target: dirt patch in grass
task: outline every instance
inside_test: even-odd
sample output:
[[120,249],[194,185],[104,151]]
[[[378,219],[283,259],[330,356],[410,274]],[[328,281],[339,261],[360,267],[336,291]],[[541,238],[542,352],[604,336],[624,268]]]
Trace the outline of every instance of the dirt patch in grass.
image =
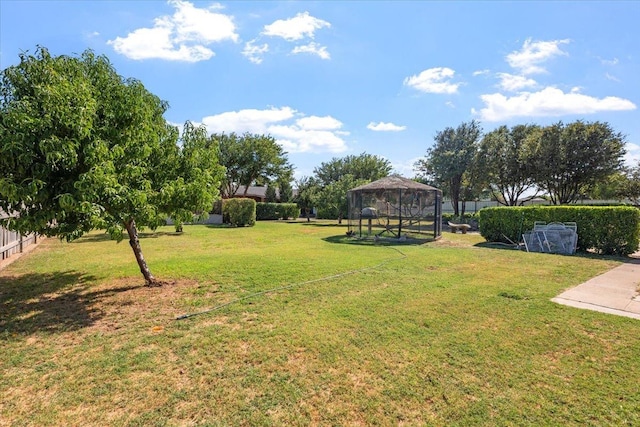
[[0,276],[0,327],[5,333],[26,335],[44,331],[55,332],[67,332],[85,328],[89,331],[98,331],[107,332],[119,330],[124,324],[139,323],[142,318],[162,320],[171,319],[180,311],[176,304],[185,290],[197,286],[195,280],[176,280],[159,287],[146,287],[139,278],[127,278],[117,279],[102,283],[93,283],[89,286],[85,284],[90,278],[71,272],[50,275],[31,274],[18,276]]

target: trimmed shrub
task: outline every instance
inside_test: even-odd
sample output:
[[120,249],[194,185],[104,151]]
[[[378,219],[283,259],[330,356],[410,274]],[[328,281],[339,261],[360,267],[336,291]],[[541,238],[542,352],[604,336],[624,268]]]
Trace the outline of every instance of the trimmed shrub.
[[577,246],[578,250],[585,251],[591,248],[600,254],[627,255],[637,251],[640,243],[640,210],[634,207],[620,206],[603,207],[599,206],[531,206],[527,207],[501,207],[481,209],[478,213],[480,233],[487,241],[514,242],[520,241],[523,233],[533,229],[534,221],[551,222],[577,222],[578,241]]
[[268,203],[258,202],[256,206],[256,220],[275,220],[282,219],[297,218],[300,212],[296,203]]
[[279,216],[283,219],[297,219],[300,215],[300,209],[296,203],[280,203],[281,212]]
[[223,204],[223,217],[228,218],[229,223],[234,226],[241,227],[248,225],[253,226],[256,220],[256,204],[255,200],[247,198],[235,198],[231,199],[226,199]]
[[256,205],[256,220],[275,220],[279,219],[279,210],[276,203],[268,203],[258,202]]

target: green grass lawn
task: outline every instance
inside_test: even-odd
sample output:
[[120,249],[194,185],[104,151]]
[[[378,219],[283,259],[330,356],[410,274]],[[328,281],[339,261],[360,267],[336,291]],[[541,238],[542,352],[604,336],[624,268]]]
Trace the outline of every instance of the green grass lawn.
[[[440,241],[419,245],[392,245],[353,242],[344,235],[346,228],[324,223],[259,222],[255,227],[235,229],[188,225],[180,236],[167,227],[140,240],[153,274],[172,283],[161,288],[145,288],[127,241],[117,244],[98,232],[70,244],[47,238],[37,249],[0,272],[0,425],[444,425],[640,425],[640,321],[566,307],[549,302],[553,296],[617,265],[620,260],[583,256],[557,256],[483,247],[479,235],[445,234]],[[251,297],[258,292],[281,287],[287,288]],[[177,316],[206,312],[180,321]],[[227,307],[207,312],[210,308],[230,302]]]

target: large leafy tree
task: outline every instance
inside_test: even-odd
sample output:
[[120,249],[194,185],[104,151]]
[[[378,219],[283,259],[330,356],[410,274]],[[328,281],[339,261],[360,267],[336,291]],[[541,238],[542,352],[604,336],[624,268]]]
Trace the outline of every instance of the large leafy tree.
[[348,213],[348,205],[347,192],[351,189],[370,182],[369,180],[363,179],[357,179],[350,174],[342,176],[338,181],[332,182],[322,188],[317,194],[318,218],[337,218],[340,224],[342,220]]
[[534,192],[528,198],[535,197],[535,183],[533,179],[533,160],[525,148],[525,139],[538,127],[534,125],[517,125],[510,128],[502,126],[484,135],[480,143],[474,165],[476,177],[491,193],[494,198],[503,205],[512,206],[523,204],[523,194]]
[[334,158],[328,162],[324,162],[314,169],[314,177],[313,181],[316,187],[314,191],[318,205],[318,213],[320,217],[342,220],[348,213],[346,194],[348,190],[357,186],[388,176],[392,169],[390,162],[385,158],[365,153],[358,155],[350,155],[343,158]]
[[605,179],[622,168],[625,140],[623,135],[614,131],[608,123],[577,121],[566,125],[561,122],[533,131],[527,138],[527,155],[534,159],[533,177],[538,187],[547,192],[553,204],[566,204],[578,200],[586,189],[600,180]]
[[151,273],[143,256],[138,237],[138,228],[147,226],[153,228],[164,222],[167,213],[186,217],[176,207],[194,212],[209,209],[219,184],[211,164],[189,165],[198,156],[192,152],[188,130],[183,150],[177,146],[177,130],[167,124],[163,117],[167,104],[148,91],[141,82],[119,76],[106,57],[86,51],[80,56],[51,56],[45,48],[38,48],[34,54],[22,53],[18,64],[2,71],[0,86],[0,208],[18,215],[2,221],[3,226],[25,233],[30,232],[72,240],[95,228],[105,228],[114,238],[122,239],[125,231],[147,285],[156,285],[160,283]]
[[338,181],[346,175],[351,175],[352,179],[358,180],[373,181],[388,176],[392,169],[390,162],[384,158],[366,153],[362,153],[359,155],[349,155],[342,158],[334,158],[327,162],[323,162],[320,166],[314,169],[314,175],[319,184],[323,187]]
[[193,220],[194,216],[206,216],[211,209],[215,200],[219,198],[219,187],[224,175],[224,168],[218,163],[218,147],[210,141],[205,126],[195,126],[190,122],[185,122],[179,145],[174,144],[175,138],[166,138],[165,145],[161,151],[164,155],[158,156],[150,169],[152,181],[164,183],[159,192],[158,204],[161,211],[167,213],[175,223],[176,231],[182,231],[182,224]]
[[471,169],[478,148],[478,144],[482,131],[478,121],[462,122],[456,129],[449,127],[437,133],[434,139],[435,144],[427,150],[426,157],[418,161],[415,166],[417,170],[423,174],[427,180],[442,188],[450,197],[455,216],[459,216],[459,202],[465,199],[464,191],[475,187],[472,181],[473,176]]
[[629,199],[634,205],[640,207],[640,160],[636,166],[626,169],[624,173],[624,178],[622,181],[618,191],[618,196],[620,197]]
[[307,221],[310,221],[310,214],[313,208],[316,206],[318,195],[319,186],[313,177],[305,176],[296,181],[297,194],[295,195],[294,199],[301,211],[307,219]]
[[293,167],[288,161],[287,154],[272,136],[246,133],[242,135],[232,134],[211,135],[211,139],[217,142],[219,149],[219,156],[220,162],[226,169],[226,174],[222,186],[222,193],[225,198],[231,197],[244,185],[244,196],[246,196],[249,185],[276,183],[285,179],[291,179]]
[[588,199],[597,200],[620,200],[626,198],[623,194],[623,190],[628,184],[628,174],[631,170],[621,170],[623,171],[618,171],[607,177],[599,180],[593,185],[586,189],[587,190],[583,193]]

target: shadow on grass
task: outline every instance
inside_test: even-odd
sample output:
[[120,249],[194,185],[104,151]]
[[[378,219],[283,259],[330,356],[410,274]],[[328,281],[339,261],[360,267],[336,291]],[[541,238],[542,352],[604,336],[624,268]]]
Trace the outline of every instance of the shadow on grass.
[[[608,260],[626,263],[636,264],[640,264],[640,258],[632,256],[604,255],[591,252],[579,251],[572,255],[545,253],[547,255],[562,256],[577,257],[598,260]],[[508,243],[496,242],[481,242],[474,245],[476,247],[482,248],[497,249],[516,251],[520,250],[525,251],[527,250],[523,247]]]
[[[78,244],[76,243],[96,243],[108,241],[117,242],[117,239],[112,239],[108,233],[101,234],[95,234],[84,236],[70,243]],[[139,232],[138,235],[139,239],[157,238],[167,236],[179,237],[185,233],[179,232],[163,232]],[[122,242],[128,242],[128,236],[125,232]]]
[[435,241],[435,239],[413,239],[401,240],[394,238],[380,238],[379,240],[359,238],[350,237],[345,235],[337,235],[323,238],[321,239],[329,243],[357,245],[362,246],[396,246],[419,245]]
[[498,249],[509,250],[519,250],[518,246],[514,244],[498,242],[480,242],[482,243],[477,243],[473,245],[473,246],[481,248]]
[[235,227],[229,224],[224,223],[222,224],[205,224],[206,229],[207,228],[218,229],[231,229],[238,228],[236,229],[251,228],[249,227]]
[[299,224],[303,226],[324,227],[345,228],[349,227],[348,226],[346,222],[342,224],[338,224],[337,222],[320,222],[312,221],[310,222],[292,221],[287,222],[290,223]]
[[[184,235],[184,232],[141,232],[137,234],[140,239],[155,238],[163,237],[167,236],[172,237],[178,237]],[[128,237],[126,234],[123,240],[124,241],[128,241]]]
[[142,285],[134,285],[95,291],[87,291],[91,282],[95,280],[94,276],[75,271],[65,271],[45,274],[32,273],[19,276],[7,277],[0,277],[0,332],[11,334],[30,334],[44,331],[53,333],[80,329],[91,325],[101,318],[103,314],[97,307],[100,300],[116,293],[140,287]]
[[107,241],[114,241],[115,243],[115,240],[111,239],[110,235],[106,233],[102,233],[104,234],[93,234],[84,236],[78,239],[71,242],[71,243],[75,244],[82,243],[95,243]]

